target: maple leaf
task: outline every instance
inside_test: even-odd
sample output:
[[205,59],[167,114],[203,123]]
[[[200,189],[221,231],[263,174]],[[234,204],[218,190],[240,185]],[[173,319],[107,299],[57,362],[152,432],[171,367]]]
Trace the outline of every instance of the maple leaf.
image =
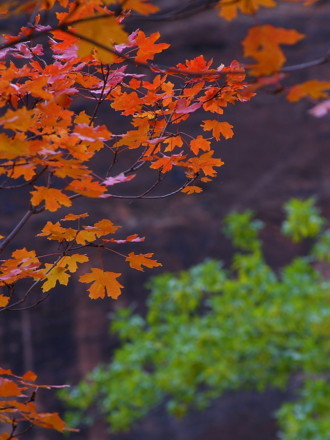
[[200,72],[207,71],[213,63],[213,59],[209,60],[211,61],[206,61],[203,55],[200,55],[191,60],[187,60],[186,59],[185,64],[179,63],[176,67],[181,70],[183,70],[189,72]]
[[289,90],[287,97],[288,101],[295,102],[305,97],[309,97],[313,99],[327,98],[329,94],[324,91],[330,90],[330,82],[326,81],[311,80],[306,82],[292,86]]
[[213,158],[214,151],[210,151],[198,157],[194,157],[189,159],[185,164],[188,168],[192,170],[192,172],[196,174],[201,171],[207,176],[215,177],[216,173],[213,167],[219,167],[224,164],[221,159]]
[[11,298],[2,294],[0,294],[0,307],[6,307],[8,304],[10,299]]
[[145,240],[145,237],[139,237],[138,234],[132,234],[134,235],[127,236],[126,239],[116,239],[110,238],[112,239],[102,239],[103,242],[111,242],[121,244],[129,242],[141,242]]
[[79,281],[83,283],[93,283],[88,289],[89,293],[89,297],[92,299],[105,298],[106,295],[116,300],[120,294],[123,287],[116,279],[122,274],[111,272],[106,272],[100,269],[96,268],[91,268],[90,272],[80,276]]
[[71,181],[69,185],[66,188],[66,190],[88,197],[93,198],[99,198],[104,197],[104,194],[108,189],[97,182],[98,181],[93,181],[91,177],[87,176],[82,180],[75,180]]
[[88,124],[82,123],[75,125],[74,130],[71,135],[76,135],[81,140],[85,140],[89,142],[104,141],[108,140],[111,138],[111,134],[108,129],[104,126],[99,126],[93,127]]
[[138,62],[142,62],[144,63],[148,61],[153,59],[156,53],[160,53],[164,50],[171,46],[166,43],[160,43],[154,44],[160,37],[160,32],[153,33],[148,38],[143,31],[139,30],[134,42],[138,45],[138,50],[135,59]]
[[16,383],[9,379],[1,378],[0,376],[0,396],[3,397],[20,396],[22,391],[22,388],[18,387]]
[[129,262],[130,267],[140,271],[144,271],[143,266],[150,268],[161,266],[162,266],[162,264],[150,258],[154,255],[153,253],[141,254],[136,254],[132,252],[126,257],[125,261]]
[[185,193],[189,195],[195,193],[199,193],[203,191],[200,187],[192,185],[193,186],[187,186],[180,191],[184,193]]
[[202,137],[204,136],[198,135],[197,138],[194,139],[190,141],[190,148],[192,152],[196,155],[198,154],[199,150],[206,151],[210,151],[211,145],[211,143],[206,139]]
[[61,260],[59,264],[59,266],[64,267],[72,273],[76,272],[78,268],[78,264],[76,263],[84,263],[89,261],[89,259],[86,255],[82,254],[74,254],[70,256],[64,256]]
[[72,241],[76,238],[77,234],[78,231],[72,228],[63,228],[60,224],[59,222],[53,223],[49,221],[48,221],[41,231],[37,236],[46,236],[48,240],[53,240],[61,242],[64,241],[68,241],[68,242]]
[[32,194],[31,203],[34,206],[38,206],[43,200],[45,203],[45,209],[49,211],[54,212],[58,210],[62,206],[70,207],[72,203],[68,196],[60,190],[54,188],[50,188],[42,186],[34,187],[36,189],[30,193]]
[[45,266],[44,272],[46,279],[42,286],[42,292],[46,292],[50,290],[55,287],[57,283],[67,286],[69,281],[70,276],[67,272],[66,268],[59,265],[55,266],[55,267],[51,264],[46,263]]
[[2,133],[0,135],[0,159],[14,159],[20,156],[29,154],[30,148],[30,143],[25,140],[18,135],[14,138],[9,138],[6,134]]
[[35,382],[38,376],[33,372],[31,371],[29,371],[25,373],[22,377],[22,378],[24,381]]
[[175,111],[175,113],[179,114],[183,114],[192,113],[199,109],[202,105],[202,104],[203,103],[199,102],[189,105],[187,100],[182,98],[177,101],[177,105]]
[[186,157],[178,153],[178,155],[174,155],[170,156],[163,155],[163,157],[156,160],[150,165],[150,168],[155,169],[160,169],[162,173],[166,173],[172,169],[174,165],[180,165],[183,160]]
[[123,7],[127,10],[133,10],[141,14],[148,15],[156,12],[160,9],[158,7],[150,3],[149,0],[122,0]]
[[163,140],[164,143],[168,145],[167,146],[165,149],[165,152],[172,152],[175,147],[182,147],[183,143],[182,139],[180,135],[175,135],[177,136],[172,136],[168,138]]
[[89,217],[89,214],[87,213],[79,214],[75,214],[69,213],[71,214],[67,214],[61,221],[74,221],[78,219]]
[[293,29],[287,29],[276,27],[269,25],[251,27],[242,43],[244,50],[244,56],[255,58],[258,63],[250,65],[250,74],[256,76],[265,75],[269,75],[280,70],[286,60],[286,58],[279,44],[293,45],[305,37],[306,36]]
[[123,173],[121,173],[113,177],[109,177],[102,182],[104,186],[105,185],[108,186],[112,186],[116,184],[121,183],[127,182],[131,180],[137,175],[134,174],[130,175],[126,175]]
[[242,0],[235,0],[235,2],[228,2],[228,0],[220,0],[215,7],[220,9],[219,15],[229,21],[236,17],[239,10],[244,14],[253,15],[261,6],[269,8],[276,6],[275,0],[248,0],[250,1]]
[[57,430],[57,431],[62,432],[65,430],[66,425],[64,421],[59,417],[58,413],[38,413],[36,418],[33,421],[34,424],[41,426],[45,428]]
[[[118,21],[115,16],[108,16],[110,17],[96,19],[96,20],[81,22],[74,27],[77,33],[97,43],[107,46],[109,50],[104,49],[96,46],[98,60],[106,64],[111,63],[114,59],[113,47],[115,43],[118,44],[127,42],[128,35],[124,30],[122,26]],[[93,48],[92,44],[83,40],[79,40],[78,56],[83,57],[89,55]]]
[[234,134],[233,129],[232,131],[233,126],[227,122],[221,122],[214,120],[205,120],[201,126],[202,127],[204,131],[212,131],[212,134],[214,138],[218,141],[220,140],[220,136],[222,135],[227,139],[232,138]]
[[122,115],[132,115],[137,112],[141,109],[143,104],[143,100],[142,100],[135,91],[130,93],[122,92],[116,96],[115,100],[112,102],[111,107],[118,111],[122,111]]

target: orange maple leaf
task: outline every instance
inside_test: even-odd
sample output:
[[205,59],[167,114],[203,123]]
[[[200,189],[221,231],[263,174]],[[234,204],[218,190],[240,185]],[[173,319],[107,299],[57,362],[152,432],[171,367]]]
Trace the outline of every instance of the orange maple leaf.
[[190,148],[192,152],[196,155],[198,154],[199,150],[206,151],[210,151],[211,147],[211,143],[206,139],[202,137],[204,136],[198,135],[197,138],[194,139],[190,141]]
[[229,21],[236,17],[239,11],[245,14],[252,15],[256,13],[259,8],[263,6],[268,8],[275,7],[276,3],[272,0],[248,0],[250,1],[242,0],[236,0],[233,2],[226,0],[220,0],[215,7],[220,9],[219,15]]
[[33,372],[31,371],[29,371],[25,373],[22,377],[22,378],[24,381],[35,382],[38,376]]
[[203,55],[200,55],[191,60],[187,60],[186,59],[185,64],[180,63],[176,66],[177,68],[185,71],[194,72],[198,72],[207,71],[213,63],[213,59],[209,60],[211,61],[206,61]]
[[72,241],[76,238],[78,231],[72,228],[63,228],[60,224],[59,222],[53,223],[49,221],[48,221],[41,231],[37,236],[46,236],[48,240],[53,240],[61,242],[64,241]]
[[221,159],[213,158],[214,151],[210,151],[198,157],[194,157],[189,159],[186,163],[186,165],[192,172],[196,174],[202,171],[206,176],[212,177],[216,176],[216,172],[213,167],[220,167],[225,163]]
[[244,50],[244,56],[254,58],[258,63],[250,65],[250,74],[256,76],[273,74],[275,72],[279,71],[286,61],[286,58],[280,46],[281,44],[292,45],[296,43],[306,36],[293,29],[287,29],[276,27],[269,25],[251,27],[242,43]]
[[67,214],[63,219],[62,217],[61,221],[73,221],[79,219],[88,217],[90,215],[87,213],[79,214],[75,214],[69,213],[71,214]]
[[174,165],[178,165],[182,162],[185,157],[180,154],[179,155],[175,155],[169,156],[163,155],[163,157],[156,160],[150,165],[150,168],[155,169],[160,169],[162,173],[166,173],[172,169]]
[[309,81],[295,85],[289,89],[287,96],[288,101],[295,102],[305,97],[309,97],[313,99],[327,98],[329,94],[324,91],[330,90],[330,82],[326,81],[311,80]]
[[61,419],[58,413],[38,413],[33,419],[33,423],[39,426],[41,426],[45,428],[57,430],[57,431],[62,432],[65,430],[66,426],[65,422]]
[[221,122],[214,120],[205,120],[201,126],[202,127],[204,131],[212,131],[212,134],[214,138],[218,141],[220,140],[220,135],[222,135],[227,139],[232,138],[234,134],[233,129],[232,131],[233,126],[227,122]]
[[156,12],[160,9],[158,7],[150,3],[149,0],[122,0],[121,3],[122,3],[124,8],[128,10],[133,10],[139,13],[144,15],[148,15],[152,13]]
[[144,271],[143,266],[150,268],[161,266],[162,266],[162,264],[150,258],[154,255],[153,253],[141,254],[136,254],[132,251],[125,260],[129,263],[130,267],[140,271]]
[[203,191],[200,187],[192,185],[191,186],[189,185],[182,189],[181,192],[185,193],[189,195],[196,193],[199,193]]
[[0,395],[1,397],[20,396],[21,394],[22,388],[18,387],[16,383],[11,380],[3,378],[0,377]]
[[163,141],[168,146],[165,148],[165,152],[172,151],[176,147],[182,147],[183,143],[182,139],[180,135],[176,135],[168,138]]
[[160,53],[164,50],[171,46],[166,43],[160,43],[154,44],[160,37],[160,32],[153,33],[148,38],[143,31],[139,30],[135,42],[138,46],[138,50],[136,55],[135,60],[139,62],[146,62],[153,59],[156,53]]
[[122,111],[122,115],[129,116],[127,115],[132,115],[137,112],[140,111],[143,105],[143,99],[141,99],[135,91],[130,93],[125,92],[121,92],[116,96],[114,101],[112,102],[111,107],[118,111]]
[[0,135],[0,159],[14,159],[20,156],[29,154],[30,144],[25,140],[18,135],[14,138],[9,138],[6,134],[2,133]]
[[97,181],[93,181],[90,177],[87,177],[82,180],[75,180],[71,181],[69,185],[66,188],[66,190],[74,192],[90,198],[101,198],[108,189],[104,186],[100,185]]
[[100,269],[96,268],[91,268],[90,272],[80,276],[79,281],[83,283],[93,283],[88,289],[90,299],[104,298],[106,295],[116,300],[120,294],[123,287],[116,279],[122,274],[111,272],[106,272]]
[[37,206],[43,201],[45,201],[45,209],[54,212],[58,210],[61,206],[66,206],[68,207],[72,205],[72,203],[68,196],[60,190],[53,188],[49,188],[42,186],[34,187],[36,190],[31,192],[32,196],[31,201],[32,206]]
[[0,294],[0,307],[6,307],[8,304],[10,299],[11,298],[2,294]]

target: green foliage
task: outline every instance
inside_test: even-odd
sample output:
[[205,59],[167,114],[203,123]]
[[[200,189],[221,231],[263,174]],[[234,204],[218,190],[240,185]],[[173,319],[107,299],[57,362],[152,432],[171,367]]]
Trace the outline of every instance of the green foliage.
[[254,213],[248,209],[246,212],[240,213],[233,212],[226,217],[224,221],[224,231],[225,235],[231,239],[234,246],[243,250],[251,251],[259,249],[260,245],[260,242],[258,238],[258,233],[263,227],[263,222],[259,220],[253,220]]
[[175,275],[167,273],[153,278],[148,285],[151,290],[146,317],[138,316],[128,309],[119,310],[112,320],[111,329],[118,334],[121,344],[108,365],[101,365],[71,391],[63,391],[62,396],[72,409],[69,422],[77,421],[84,422],[97,410],[103,413],[113,430],[125,430],[157,405],[164,404],[169,412],[179,417],[184,415],[192,406],[203,409],[215,398],[230,390],[248,389],[263,390],[268,387],[286,387],[292,376],[300,376],[304,384],[298,392],[295,402],[285,404],[278,413],[282,440],[325,440],[329,432],[330,408],[330,386],[326,380],[329,369],[330,297],[330,283],[313,266],[316,257],[329,256],[329,232],[322,232],[321,227],[325,222],[311,200],[303,201],[292,200],[286,204],[287,219],[284,224],[284,231],[295,239],[319,234],[311,256],[295,259],[277,274],[265,261],[257,234],[262,224],[253,220],[251,212],[230,215],[225,221],[226,232],[232,239],[233,243],[245,251],[235,254],[231,270],[225,270],[219,262],[211,260]]
[[310,198],[305,200],[293,199],[289,200],[284,206],[287,217],[286,221],[283,224],[282,230],[284,234],[290,237],[295,243],[309,237],[314,237],[318,235],[325,223],[325,219],[320,215],[319,210],[315,205],[315,198]]
[[324,440],[329,438],[330,428],[330,419],[329,415],[330,405],[330,385],[325,379],[314,378],[306,380],[301,392],[301,398],[296,402],[284,404],[281,409],[277,412],[277,416],[283,428],[285,433],[281,438],[287,440],[307,439],[318,440]]

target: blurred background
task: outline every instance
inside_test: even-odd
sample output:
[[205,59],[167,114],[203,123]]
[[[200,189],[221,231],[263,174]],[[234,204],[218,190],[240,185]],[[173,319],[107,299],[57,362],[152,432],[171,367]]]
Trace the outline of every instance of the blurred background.
[[[307,113],[313,104],[307,100],[292,104],[288,103],[282,95],[262,91],[249,102],[226,108],[224,120],[234,125],[235,137],[219,144],[219,155],[225,163],[215,181],[205,186],[203,194],[188,196],[180,194],[164,200],[110,200],[100,203],[94,200],[79,200],[80,212],[92,211],[96,218],[109,218],[116,224],[121,224],[127,234],[137,233],[148,238],[139,247],[140,252],[154,252],[156,257],[164,266],[160,269],[140,273],[110,260],[112,270],[123,272],[121,282],[126,286],[119,300],[90,301],[82,285],[72,281],[69,288],[60,288],[47,300],[34,309],[20,312],[8,312],[0,317],[0,359],[3,366],[8,366],[17,372],[33,370],[39,374],[40,382],[52,384],[75,383],[96,365],[109,360],[118,344],[118,339],[109,336],[109,313],[116,308],[133,304],[139,312],[144,313],[148,291],[144,285],[149,277],[164,271],[179,271],[201,262],[209,257],[229,262],[233,252],[230,243],[220,232],[221,220],[233,210],[252,209],[267,224],[262,234],[267,262],[275,268],[285,265],[295,256],[305,251],[305,244],[293,244],[281,236],[279,226],[284,216],[282,206],[291,197],[305,198],[315,196],[325,217],[330,218],[330,156],[329,117],[317,119]],[[276,9],[263,10],[255,17],[241,16],[229,23],[218,17],[215,11],[211,10],[180,20],[131,22],[132,29],[138,27],[146,31],[160,31],[163,41],[171,44],[171,48],[161,55],[161,64],[171,65],[203,54],[208,59],[213,57],[216,65],[230,63],[234,58],[242,62],[242,49],[240,43],[251,25],[266,23],[296,29],[308,36],[301,44],[285,49],[290,65],[322,56],[327,52],[330,35],[330,2],[322,1],[309,8],[304,8],[297,4],[283,4]],[[83,440],[105,440],[109,438],[121,440],[203,440],[275,440],[277,436],[273,412],[290,395],[290,391],[270,390],[264,393],[250,392],[229,393],[215,401],[209,410],[191,414],[179,420],[159,410],[138,424],[129,434],[109,435],[102,419],[93,426],[69,438]],[[18,219],[25,206],[23,194],[18,194],[1,201],[1,223],[8,225]],[[330,63],[296,73],[292,77],[293,83],[314,78],[330,80]],[[33,243],[36,229],[46,222],[48,213],[44,213],[32,221],[21,237],[22,243],[27,243],[27,235]],[[60,434],[36,430],[30,437],[35,440],[61,438]],[[45,409],[63,410],[58,401],[51,402],[49,394],[45,398]],[[191,134],[196,134],[198,128],[192,116],[189,120]],[[120,116],[112,116],[108,124],[120,124]],[[172,4],[166,1],[166,8]]]

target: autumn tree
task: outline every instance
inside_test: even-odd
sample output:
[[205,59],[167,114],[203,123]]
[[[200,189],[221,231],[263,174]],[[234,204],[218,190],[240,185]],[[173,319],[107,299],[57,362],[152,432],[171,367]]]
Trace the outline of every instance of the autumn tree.
[[[10,0],[1,3],[2,23],[12,31],[3,34],[0,54],[1,128],[0,158],[1,190],[6,198],[18,190],[23,196],[26,212],[13,222],[12,228],[1,231],[0,304],[2,312],[34,307],[46,299],[57,285],[67,286],[71,277],[79,269],[78,281],[86,285],[90,299],[118,298],[123,287],[119,274],[90,256],[96,248],[100,255],[112,253],[136,270],[161,266],[152,252],[126,251],[124,245],[138,243],[144,240],[138,233],[127,235],[108,218],[90,222],[88,213],[82,212],[79,203],[82,198],[98,199],[100,203],[110,203],[114,199],[144,199],[165,198],[180,192],[190,194],[202,192],[202,185],[216,177],[218,169],[224,164],[215,149],[216,144],[234,136],[233,126],[226,120],[225,113],[228,106],[249,101],[259,89],[270,87],[277,92],[283,91],[290,102],[306,97],[321,101],[310,110],[316,117],[326,114],[329,108],[328,92],[330,83],[323,80],[314,80],[286,87],[286,81],[295,71],[326,63],[329,55],[313,60],[303,60],[301,64],[285,66],[286,60],[283,47],[302,43],[306,36],[294,29],[277,28],[269,24],[251,27],[242,44],[247,62],[234,60],[227,66],[201,55],[173,66],[163,66],[160,54],[170,46],[162,40],[159,32],[145,33],[138,25],[140,15],[158,21],[181,18],[214,7],[221,19],[232,20],[239,14],[254,15],[260,7],[274,8],[277,4],[273,0],[251,1],[187,3],[170,11],[162,11],[149,0],[28,0],[24,2]],[[33,374],[14,376],[10,370],[1,370],[2,421],[10,426],[2,440],[18,437],[18,421],[23,420],[62,431],[65,426],[58,420],[48,425],[40,421],[33,402],[34,396],[28,390],[37,390]],[[35,236],[47,243],[47,251],[40,254],[28,240],[24,246],[20,245],[25,225],[37,215],[44,224]],[[101,119],[101,110],[104,106],[122,115],[123,124],[119,127]],[[192,113],[199,118],[199,132],[195,137],[184,128]],[[180,174],[182,184],[169,190],[165,178],[175,171]],[[141,193],[134,191],[136,181],[147,173],[151,180]],[[130,33],[125,28],[136,24],[136,30]],[[303,6],[313,7],[313,1],[306,1]]]

